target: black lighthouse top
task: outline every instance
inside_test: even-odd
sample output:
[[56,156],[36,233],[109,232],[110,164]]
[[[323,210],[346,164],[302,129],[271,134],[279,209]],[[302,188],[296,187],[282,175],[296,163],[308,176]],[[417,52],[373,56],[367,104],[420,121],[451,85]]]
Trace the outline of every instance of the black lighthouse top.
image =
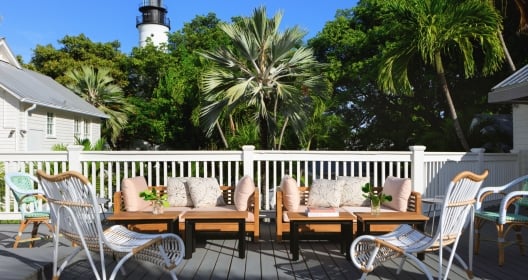
[[143,14],[136,17],[136,26],[143,24],[158,24],[166,26],[170,29],[170,20],[166,17],[167,9],[163,4],[163,0],[142,0],[142,3],[139,4],[139,11]]

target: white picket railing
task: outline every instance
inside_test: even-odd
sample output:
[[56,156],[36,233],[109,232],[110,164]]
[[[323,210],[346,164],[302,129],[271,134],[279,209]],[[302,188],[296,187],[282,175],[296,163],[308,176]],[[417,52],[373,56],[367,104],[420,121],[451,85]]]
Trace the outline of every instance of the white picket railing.
[[[112,194],[121,189],[121,179],[136,176],[145,176],[149,185],[166,185],[168,177],[216,177],[221,185],[235,185],[239,178],[247,174],[252,175],[261,192],[262,201],[261,208],[263,212],[275,210],[275,191],[284,175],[290,175],[297,179],[299,185],[309,185],[316,179],[334,179],[338,176],[361,176],[370,177],[373,185],[381,185],[387,176],[408,177],[413,181],[413,189],[422,193],[424,197],[433,197],[444,192],[453,176],[464,169],[480,173],[484,169],[490,169],[490,175],[484,185],[499,185],[519,176],[518,153],[500,154],[485,154],[482,149],[476,149],[469,153],[435,152],[425,152],[425,146],[411,146],[409,151],[284,151],[254,150],[254,146],[245,146],[239,151],[81,151],[82,147],[76,146],[69,148],[67,152],[0,153],[1,172],[20,171],[33,173],[40,168],[53,175],[69,169],[80,171],[90,179],[98,196],[112,199]],[[0,185],[0,219],[18,219],[17,205],[13,200],[10,191]]]

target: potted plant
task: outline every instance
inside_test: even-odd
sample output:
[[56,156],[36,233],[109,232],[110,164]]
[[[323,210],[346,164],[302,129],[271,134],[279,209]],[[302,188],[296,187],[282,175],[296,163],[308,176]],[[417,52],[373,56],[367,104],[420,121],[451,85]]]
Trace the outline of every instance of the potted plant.
[[146,201],[150,201],[152,205],[153,209],[153,214],[161,214],[164,212],[163,207],[167,207],[168,205],[167,194],[159,195],[156,190],[156,188],[151,188],[151,189],[144,191],[140,192],[139,195],[141,197]]
[[371,214],[374,215],[378,215],[380,212],[380,207],[383,202],[388,201],[392,201],[392,197],[393,196],[382,193],[381,188],[377,188],[372,186],[370,183],[366,183],[362,188],[363,193],[364,192],[363,196],[369,199],[371,203]]

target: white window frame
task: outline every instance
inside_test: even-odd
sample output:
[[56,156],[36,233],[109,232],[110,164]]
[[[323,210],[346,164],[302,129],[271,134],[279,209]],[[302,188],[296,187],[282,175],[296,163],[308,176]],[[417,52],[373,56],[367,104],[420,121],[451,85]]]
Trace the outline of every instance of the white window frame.
[[56,135],[56,120],[53,112],[47,112],[46,125],[46,136],[49,137],[55,137]]
[[81,119],[77,118],[75,118],[74,121],[74,138],[76,138],[80,140],[82,140],[81,135],[82,137],[81,131],[82,123]]
[[91,121],[90,123],[89,119],[84,119],[83,126],[83,140],[86,139],[91,140]]

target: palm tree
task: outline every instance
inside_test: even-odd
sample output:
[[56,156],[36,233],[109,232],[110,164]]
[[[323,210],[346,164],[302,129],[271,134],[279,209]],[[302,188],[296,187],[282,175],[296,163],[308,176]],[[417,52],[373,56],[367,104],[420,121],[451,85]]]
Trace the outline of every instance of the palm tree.
[[390,23],[395,29],[398,38],[383,55],[383,63],[379,75],[378,80],[382,89],[391,93],[403,91],[408,93],[412,91],[408,75],[408,67],[411,60],[417,56],[423,60],[426,64],[434,67],[442,90],[445,96],[457,136],[464,150],[469,151],[469,146],[462,130],[447,82],[442,56],[459,54],[466,78],[472,77],[475,73],[475,61],[473,57],[474,47],[478,45],[482,48],[484,56],[482,71],[485,76],[491,74],[500,69],[505,56],[497,32],[502,29],[502,19],[495,9],[486,1],[476,0],[446,0],[442,1],[428,0],[399,0],[387,2],[388,11],[387,15],[390,19]]
[[67,87],[104,113],[110,117],[103,125],[103,132],[110,140],[114,145],[123,127],[127,124],[128,119],[128,115],[135,112],[135,107],[125,99],[122,89],[114,83],[114,79],[109,74],[109,69],[103,68],[96,69],[90,66],[84,66],[79,70],[69,70],[65,75],[73,81]]
[[282,17],[282,12],[277,12],[271,19],[267,19],[265,7],[256,8],[250,18],[242,18],[231,24],[218,24],[232,41],[232,48],[224,47],[211,51],[200,52],[200,54],[212,62],[213,66],[205,73],[201,82],[202,90],[208,103],[200,112],[202,125],[207,129],[209,136],[221,117],[227,118],[238,110],[250,111],[251,117],[245,117],[258,124],[260,144],[261,148],[268,149],[273,147],[280,150],[280,126],[285,127],[290,125],[296,131],[300,131],[303,126],[305,114],[311,110],[310,97],[314,89],[322,84],[322,77],[314,74],[314,70],[322,66],[316,60],[311,49],[302,46],[302,39],[307,33],[296,26],[279,33],[279,27]]

